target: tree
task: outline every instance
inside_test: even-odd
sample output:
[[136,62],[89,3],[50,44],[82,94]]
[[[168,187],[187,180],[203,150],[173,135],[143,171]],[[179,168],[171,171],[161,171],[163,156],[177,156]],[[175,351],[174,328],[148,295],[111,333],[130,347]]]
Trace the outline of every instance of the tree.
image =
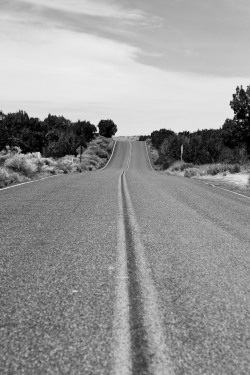
[[150,138],[150,135],[141,135],[138,140],[139,141],[145,141]]
[[117,130],[117,125],[110,119],[106,119],[108,120],[101,120],[98,125],[100,135],[105,137],[110,138],[114,135],[116,134]]
[[86,143],[89,143],[94,137],[97,130],[95,126],[88,121],[82,121],[78,120],[78,122],[77,122],[73,125],[75,134],[76,134],[77,139],[77,143],[76,147],[80,146],[81,145],[86,146]]
[[165,139],[175,134],[174,131],[165,129],[161,129],[158,131],[153,131],[151,134],[151,139],[153,146],[159,149],[164,140]]
[[22,134],[22,143],[20,146],[23,152],[31,152],[38,151],[42,152],[44,134],[43,133],[42,122],[37,118],[33,118],[32,116],[29,120],[28,126],[23,129]]
[[225,145],[226,146],[230,148],[234,148],[240,145],[242,140],[241,133],[240,131],[239,133],[238,125],[236,121],[231,119],[226,119],[225,123],[223,124],[222,131],[222,138]]
[[234,112],[234,116],[233,120],[227,119],[224,124],[222,128],[222,135],[225,145],[232,148],[236,146],[242,145],[242,147],[246,146],[248,155],[250,155],[250,87],[249,85],[245,91],[241,85],[241,87],[237,86],[235,95],[233,93],[233,100],[229,103]]
[[165,138],[160,148],[160,150],[161,154],[165,155],[165,156],[169,161],[178,160],[180,157],[180,138],[174,133],[175,134],[171,134],[169,137]]
[[242,86],[241,87],[237,86],[236,88],[236,92],[237,93],[233,94],[233,99],[230,103],[230,105],[233,110],[235,115],[234,118],[237,122],[242,121],[249,120],[250,118],[250,86],[247,87],[246,91],[244,90]]
[[8,144],[11,148],[18,145],[23,151],[26,147],[26,145],[23,141],[23,135],[28,131],[29,127],[29,122],[30,120],[28,114],[25,112],[20,110],[15,113],[8,113],[4,118],[1,125],[1,136],[3,140],[3,144],[1,141],[1,147],[5,147]]

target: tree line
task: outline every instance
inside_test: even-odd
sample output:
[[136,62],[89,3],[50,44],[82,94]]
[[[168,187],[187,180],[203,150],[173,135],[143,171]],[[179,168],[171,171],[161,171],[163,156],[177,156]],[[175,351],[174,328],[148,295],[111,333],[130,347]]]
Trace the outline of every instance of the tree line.
[[12,148],[15,146],[20,147],[23,153],[40,151],[44,156],[59,157],[67,155],[76,155],[79,146],[86,147],[87,143],[94,139],[97,134],[97,127],[100,135],[110,138],[117,132],[117,125],[111,119],[105,120],[101,120],[97,126],[93,125],[88,121],[82,121],[72,122],[64,117],[49,114],[43,121],[35,117],[31,117],[24,111],[20,110],[14,113],[1,114],[0,129],[0,151],[8,146]]
[[158,131],[153,131],[150,136],[142,136],[138,139],[142,141],[150,137],[153,146],[159,150],[159,158],[157,162],[168,167],[174,160],[180,160],[180,155],[181,145],[183,145],[183,160],[190,163],[201,164],[222,162],[229,163],[242,163],[247,162],[250,158],[250,86],[245,90],[241,86],[236,88],[236,93],[233,94],[233,99],[229,102],[234,114],[233,119],[226,119],[222,127],[218,129],[210,129],[200,130],[193,132],[185,131],[178,134],[171,130],[165,129],[161,129]]

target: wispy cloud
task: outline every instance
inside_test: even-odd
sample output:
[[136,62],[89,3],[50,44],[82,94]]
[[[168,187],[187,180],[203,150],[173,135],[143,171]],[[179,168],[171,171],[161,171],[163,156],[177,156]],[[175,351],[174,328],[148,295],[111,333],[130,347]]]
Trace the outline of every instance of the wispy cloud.
[[138,48],[134,57],[139,63],[157,67],[166,71],[189,72],[201,74],[232,76],[249,76],[250,70],[249,37],[250,29],[249,19],[250,15],[250,5],[249,0],[217,0],[216,8],[212,2],[197,0],[180,0],[176,1],[168,0],[153,0],[138,0],[134,2],[123,0],[12,0],[1,0],[0,5],[0,18],[9,17],[12,23],[23,23],[37,26],[43,29],[48,26],[97,36]]
[[57,9],[62,11],[79,13],[87,15],[94,16],[112,18],[127,19],[136,21],[145,20],[146,15],[143,11],[136,9],[126,9],[125,13],[125,9],[118,5],[114,2],[109,1],[87,0],[74,0],[70,1],[66,0],[35,0],[31,1],[25,0],[32,4],[38,5],[41,7],[46,7],[52,9]]
[[126,7],[116,2],[109,1],[89,0],[74,0],[70,1],[66,0],[3,0],[0,4],[0,9],[10,12],[21,14],[25,12],[33,15],[34,16],[41,17],[45,14],[51,13],[55,18],[58,17],[58,22],[62,16],[62,22],[67,14],[69,17],[77,16],[75,17],[87,16],[120,20],[125,23],[140,25],[154,25],[159,24],[160,17],[152,16],[140,9],[132,7]]
[[240,5],[234,12],[235,0],[217,0],[217,9],[210,2],[198,0],[153,0],[118,0],[114,1],[104,0],[0,0],[0,35],[1,39],[0,100],[2,108],[5,112],[23,109],[34,116],[44,117],[50,112],[67,116],[73,120],[85,118],[95,123],[102,118],[112,118],[118,123],[121,134],[148,133],[156,128],[170,127],[177,131],[192,129],[221,126],[226,117],[231,116],[229,102],[237,84],[249,85],[250,61],[248,37],[250,33],[248,3],[244,0],[238,0]]
[[[140,47],[140,33],[161,27],[163,19],[155,14],[125,5],[121,2],[115,2],[108,0],[104,1],[94,0],[74,0],[70,1],[62,0],[4,0],[0,4],[0,21],[12,24],[22,24],[40,27],[41,28],[52,27],[72,31],[94,35],[120,42],[125,43],[131,46],[136,46],[139,52]],[[15,32],[12,26],[13,34]],[[2,32],[4,28],[2,24]]]

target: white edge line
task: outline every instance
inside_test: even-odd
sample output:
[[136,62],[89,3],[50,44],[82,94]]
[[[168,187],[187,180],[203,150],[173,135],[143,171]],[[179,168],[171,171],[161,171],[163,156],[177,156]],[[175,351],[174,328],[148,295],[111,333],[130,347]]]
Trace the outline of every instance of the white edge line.
[[206,185],[211,186],[214,188],[215,188],[229,192],[233,194],[241,196],[245,198],[250,199],[250,197],[243,194],[242,194],[232,191],[228,189],[223,188],[212,184],[213,183],[209,183],[199,180],[198,178],[197,180]]
[[[238,193],[221,187],[219,187],[210,183],[207,183],[198,179],[196,179],[204,184],[212,186],[215,188],[230,192],[231,193],[244,197],[248,199],[250,199],[250,197],[243,194]],[[149,162],[150,165],[153,171],[156,172],[153,168],[150,160],[147,146],[146,142],[145,141],[145,146]]]
[[64,175],[64,173],[61,173],[56,175],[44,177],[42,178],[29,181],[18,183],[17,184],[6,187],[0,189],[0,192],[4,190],[10,189],[16,187],[26,184],[34,183],[37,182],[41,181],[45,179],[52,178]]
[[[14,185],[9,186],[2,188],[0,188],[0,192],[4,190],[5,190],[17,187],[22,185],[27,184],[38,182],[48,178],[51,178],[61,176],[65,174],[63,173],[61,173],[56,175],[44,177],[39,179],[39,178],[34,180],[18,183]],[[110,157],[107,164],[102,168],[96,171],[100,171],[104,169],[105,169],[111,160],[115,149],[116,143],[117,142],[116,140]]]
[[145,146],[148,159],[151,169],[155,172],[154,168],[152,166],[149,155],[146,142],[145,140],[144,144],[145,142]]
[[112,152],[110,157],[107,163],[103,168],[96,170],[97,172],[102,170],[106,168],[110,162],[113,156],[113,152],[114,153],[117,141],[115,141],[115,144],[114,144]]

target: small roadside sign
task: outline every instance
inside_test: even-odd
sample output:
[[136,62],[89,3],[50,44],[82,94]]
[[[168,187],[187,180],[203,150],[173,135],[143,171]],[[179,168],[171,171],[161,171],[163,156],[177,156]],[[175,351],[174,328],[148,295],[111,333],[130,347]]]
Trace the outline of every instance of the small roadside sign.
[[85,149],[84,148],[81,144],[76,150],[78,154],[80,157],[80,164],[82,160],[82,155]]
[[76,150],[79,155],[80,155],[84,152],[84,148],[81,144]]

